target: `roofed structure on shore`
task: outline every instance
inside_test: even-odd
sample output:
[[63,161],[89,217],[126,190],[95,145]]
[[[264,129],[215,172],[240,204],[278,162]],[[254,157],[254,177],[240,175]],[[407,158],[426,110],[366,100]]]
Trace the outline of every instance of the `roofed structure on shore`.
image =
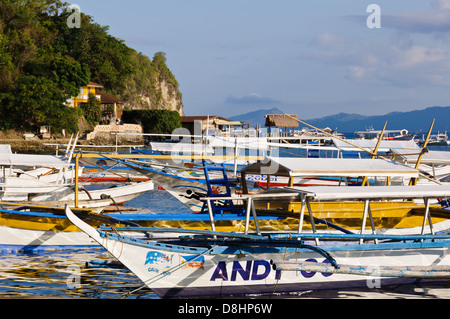
[[298,128],[299,126],[298,117],[297,115],[275,114],[269,114],[265,116],[266,120],[265,126],[268,127],[289,128]]

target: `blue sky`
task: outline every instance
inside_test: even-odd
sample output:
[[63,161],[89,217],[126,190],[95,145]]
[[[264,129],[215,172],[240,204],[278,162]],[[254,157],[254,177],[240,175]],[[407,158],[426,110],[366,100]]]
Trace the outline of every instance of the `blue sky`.
[[[303,119],[311,119],[342,112],[369,115],[385,114],[390,112],[423,109],[429,106],[450,106],[450,0],[374,0],[370,1],[352,0],[319,0],[315,1],[289,0],[157,0],[73,0],[72,4],[78,4],[82,12],[92,16],[97,23],[109,26],[111,35],[124,40],[129,46],[150,57],[160,50],[166,53],[168,66],[179,82],[186,115],[212,115],[233,116],[260,109],[278,108],[284,112],[298,115]],[[373,3],[379,5],[381,12],[381,28],[368,29],[366,21],[369,16],[367,6]]]

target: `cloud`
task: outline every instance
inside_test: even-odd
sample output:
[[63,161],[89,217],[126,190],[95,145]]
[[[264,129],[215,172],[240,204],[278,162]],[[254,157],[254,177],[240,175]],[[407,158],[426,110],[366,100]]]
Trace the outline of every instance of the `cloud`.
[[430,2],[432,7],[439,10],[450,10],[450,0],[431,0]]
[[[426,10],[406,11],[393,14],[388,14],[383,11],[383,7],[381,7],[381,28],[389,28],[401,31],[426,34],[431,33],[450,33],[450,0],[429,0],[431,9]],[[359,24],[365,27],[367,19],[367,15],[348,15],[346,18]]]
[[[448,45],[450,38],[450,0],[429,0],[430,9],[412,11],[412,10],[388,14],[381,10],[381,29],[376,31],[384,36],[383,38],[367,37],[354,38],[351,42],[341,38],[339,43],[346,43],[347,50],[342,50],[339,46],[325,47],[322,43],[334,43],[338,37],[327,35],[315,36],[309,57],[317,61],[345,68],[345,78],[350,81],[372,85],[382,85],[386,84],[404,88],[413,88],[421,86],[438,87],[450,87],[450,79],[447,79],[450,71],[450,49]],[[360,24],[365,24],[365,17],[361,15],[346,17]]]
[[351,38],[347,38],[329,33],[320,33],[313,37],[310,43],[309,49],[302,52],[300,57],[315,60],[324,63],[345,66],[355,64],[365,64],[372,65],[376,64],[378,59],[377,56],[368,50],[362,54],[361,53],[362,44],[360,39]]
[[333,34],[326,32],[324,32],[316,35],[311,42],[311,44],[319,47],[330,48],[340,48],[344,45],[346,44],[347,40],[343,39],[343,38]]
[[229,104],[246,105],[268,105],[279,104],[283,102],[277,100],[265,97],[263,97],[256,93],[251,93],[251,94],[244,96],[240,97],[228,96],[225,101],[225,102]]
[[[413,45],[409,47],[392,46],[379,53],[379,56],[375,63],[360,63],[360,60],[346,66],[346,78],[351,81],[359,83],[374,85],[386,84],[406,88],[414,88],[419,86],[450,87],[450,80],[447,75],[450,71],[450,50],[446,49],[429,47],[422,45]],[[364,55],[367,48],[361,48],[361,54]]]
[[438,11],[431,11],[427,12],[423,11],[413,11],[390,15],[382,15],[382,27],[393,28],[399,30],[418,33],[450,33],[450,10],[440,10]]
[[359,38],[347,38],[334,35],[330,33],[316,35],[310,42],[308,49],[302,53],[302,57],[324,64],[339,68],[342,72],[342,78],[355,83],[378,86],[385,85],[406,88],[413,88],[417,86],[429,86],[450,87],[450,80],[447,76],[450,72],[450,49],[436,38],[427,36],[425,40],[423,36],[418,36],[405,32],[397,32],[388,37],[378,40]]
[[449,57],[450,52],[442,49],[433,48],[429,48],[422,46],[417,45],[405,50],[397,50],[397,60],[393,66],[398,69],[409,69],[414,68],[420,66],[426,66],[439,65],[448,67],[448,63],[446,63]]

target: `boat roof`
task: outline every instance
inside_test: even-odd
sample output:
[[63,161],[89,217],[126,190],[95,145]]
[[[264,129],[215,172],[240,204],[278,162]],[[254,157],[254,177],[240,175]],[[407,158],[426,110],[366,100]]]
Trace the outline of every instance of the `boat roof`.
[[[345,151],[360,151],[359,147],[371,151],[375,149],[379,139],[350,139],[346,140],[347,142],[334,138],[333,137],[332,141],[335,146],[339,149]],[[381,152],[386,152],[395,150],[399,149],[404,150],[408,150],[416,153],[420,152],[421,148],[412,140],[381,140],[378,151]]]
[[[450,165],[450,152],[446,151],[429,151],[426,153],[424,153],[420,163],[424,164],[433,165],[431,164],[440,165]],[[401,158],[405,164],[413,164],[417,163],[418,157],[417,153],[410,150],[404,150],[398,149],[400,150],[392,150],[396,155],[401,157]]]
[[312,201],[333,201],[356,200],[385,200],[406,199],[429,198],[444,198],[450,196],[450,185],[420,185],[418,186],[351,186],[332,187],[322,186],[300,187],[292,187],[278,188],[260,193],[254,196],[255,199],[262,199],[290,197],[293,195],[304,196]]
[[59,167],[63,167],[70,166],[67,160],[63,156],[43,155],[17,154],[13,154],[10,145],[0,145],[0,166],[38,166]]
[[363,176],[374,177],[390,177],[417,178],[419,174],[418,170],[394,161],[381,159],[353,159],[331,158],[266,158],[265,160],[249,165],[241,171],[247,174],[251,174],[296,177],[312,177],[323,176],[346,177],[359,177]]

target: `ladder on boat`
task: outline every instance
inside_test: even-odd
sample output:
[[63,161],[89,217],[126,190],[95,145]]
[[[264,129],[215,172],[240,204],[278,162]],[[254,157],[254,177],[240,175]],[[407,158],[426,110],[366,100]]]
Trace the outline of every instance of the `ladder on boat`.
[[[207,188],[208,192],[207,197],[213,198],[216,197],[232,197],[231,189],[225,166],[225,163],[219,166],[203,162],[203,166]],[[235,211],[235,208],[232,200],[210,200],[211,210],[214,215],[221,214],[227,212],[231,213]],[[208,211],[207,203],[205,202],[202,208],[202,212]],[[219,178],[215,177],[219,174]],[[225,193],[222,191],[225,190]]]

